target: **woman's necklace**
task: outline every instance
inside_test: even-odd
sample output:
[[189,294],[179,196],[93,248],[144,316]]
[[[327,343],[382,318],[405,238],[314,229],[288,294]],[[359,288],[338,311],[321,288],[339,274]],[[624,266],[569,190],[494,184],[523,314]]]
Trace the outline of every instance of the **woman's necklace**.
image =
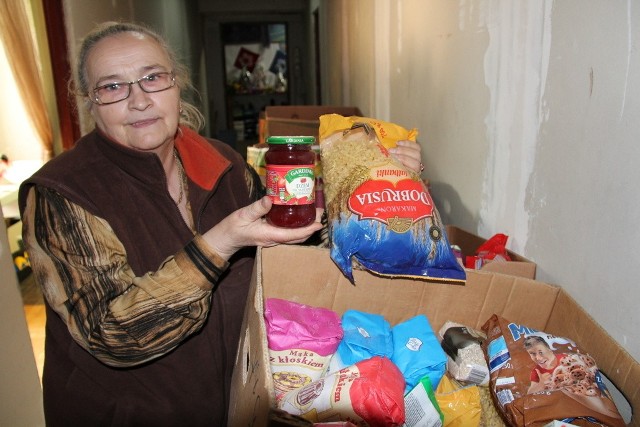
[[176,150],[174,149],[173,153],[175,161],[177,162],[177,164],[179,175],[179,196],[177,201],[174,200],[176,205],[180,205],[183,199],[184,195],[184,190],[185,186],[186,176],[182,163],[177,154]]
[[[179,174],[180,186],[180,191],[179,196],[177,201],[174,201],[176,204],[185,222],[189,227],[195,236],[195,232],[191,210],[191,206],[189,201],[187,181],[187,177],[182,163],[180,159],[177,154],[177,152],[174,148],[174,158],[177,163],[178,170]],[[184,197],[186,201],[184,208],[180,205]]]

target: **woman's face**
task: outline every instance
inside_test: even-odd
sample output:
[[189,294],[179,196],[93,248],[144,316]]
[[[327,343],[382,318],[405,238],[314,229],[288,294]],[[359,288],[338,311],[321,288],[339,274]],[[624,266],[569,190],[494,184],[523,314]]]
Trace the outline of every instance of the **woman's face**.
[[527,350],[531,358],[535,363],[543,368],[548,369],[554,368],[557,364],[557,360],[554,352],[548,347],[540,343],[536,343],[529,348]]
[[[98,128],[112,140],[128,147],[143,151],[155,151],[174,138],[179,121],[180,93],[177,85],[161,92],[145,93],[138,84],[133,84],[128,99],[107,105],[92,104],[90,111]],[[93,88],[110,83],[135,81],[153,72],[172,71],[170,61],[165,51],[151,38],[142,34],[126,32],[104,38],[95,45],[88,55],[86,66],[91,97]]]

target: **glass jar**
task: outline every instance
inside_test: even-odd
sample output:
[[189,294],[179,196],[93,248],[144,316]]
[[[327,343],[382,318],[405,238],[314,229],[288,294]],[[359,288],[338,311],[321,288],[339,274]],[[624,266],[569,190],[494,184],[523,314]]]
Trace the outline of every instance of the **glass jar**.
[[307,226],[316,220],[315,199],[315,153],[310,149],[315,142],[315,138],[311,136],[273,136],[267,138],[268,150],[265,156],[266,170],[266,183],[267,195],[271,198],[273,205],[266,218],[269,223],[276,226],[292,228]]

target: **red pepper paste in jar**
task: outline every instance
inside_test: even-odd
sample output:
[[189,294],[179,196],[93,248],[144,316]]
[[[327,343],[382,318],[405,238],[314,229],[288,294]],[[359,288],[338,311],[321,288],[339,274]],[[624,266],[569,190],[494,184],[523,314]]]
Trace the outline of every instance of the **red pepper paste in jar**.
[[292,228],[307,226],[316,220],[315,199],[315,153],[310,149],[315,142],[315,138],[311,136],[273,136],[267,138],[268,150],[265,156],[266,168],[266,183],[267,195],[271,198],[273,205],[266,218],[269,223],[276,226]]

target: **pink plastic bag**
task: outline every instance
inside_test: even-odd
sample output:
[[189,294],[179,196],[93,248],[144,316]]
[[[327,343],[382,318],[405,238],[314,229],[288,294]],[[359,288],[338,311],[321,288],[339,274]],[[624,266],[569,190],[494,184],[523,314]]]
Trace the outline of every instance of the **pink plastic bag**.
[[289,391],[304,386],[322,377],[326,372],[332,356],[335,352],[343,336],[340,318],[336,313],[328,309],[310,306],[286,300],[271,298],[266,301],[264,313],[272,373],[276,398]]

